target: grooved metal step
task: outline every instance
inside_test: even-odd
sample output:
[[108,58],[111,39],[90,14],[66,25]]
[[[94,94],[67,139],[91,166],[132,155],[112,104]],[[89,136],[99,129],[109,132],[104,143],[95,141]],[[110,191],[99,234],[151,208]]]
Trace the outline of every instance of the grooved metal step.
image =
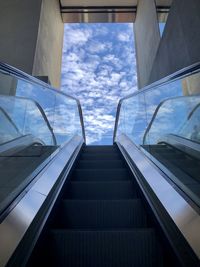
[[55,229],[51,231],[50,242],[52,246],[52,250],[54,253],[54,258],[51,259],[55,263],[54,266],[65,267],[67,266],[72,267],[120,267],[159,267],[163,266],[162,261],[162,255],[156,239],[154,229],[145,229],[126,231],[85,231],[59,230]]
[[85,151],[96,151],[94,152],[99,151],[97,152],[101,151],[105,151],[103,152],[110,151],[118,151],[118,148],[117,147],[112,145],[111,146],[107,145],[109,146],[105,145],[104,147],[104,145],[98,146],[99,145],[95,146],[95,145],[93,146],[84,146],[82,150]]
[[124,162],[121,160],[103,160],[99,161],[93,160],[79,160],[77,167],[81,169],[88,169],[88,168],[92,169],[96,169],[100,168],[105,169],[117,169],[124,168],[125,166]]
[[62,203],[59,215],[57,219],[57,227],[61,228],[82,229],[100,229],[129,228],[140,228],[147,227],[147,222],[143,207],[140,199],[136,199],[132,200],[70,200],[63,200]]
[[30,267],[44,265],[50,266],[69,267],[163,267],[163,256],[156,235],[155,231],[150,225],[145,211],[137,189],[137,184],[129,170],[116,146],[84,146],[77,164],[63,190],[61,199],[47,234],[44,246],[41,246],[40,256],[36,264]]
[[130,180],[130,175],[129,171],[125,168],[117,169],[106,169],[108,170],[100,169],[77,169],[79,168],[75,169],[72,175],[74,182],[75,180],[80,181],[113,181],[126,180]]
[[67,189],[64,195],[64,198],[75,199],[127,199],[136,198],[136,191],[134,190],[134,186],[132,182],[130,181],[118,181],[114,182],[70,182],[67,187]]
[[117,153],[111,153],[113,154],[109,153],[110,154],[101,153],[95,154],[97,153],[93,154],[95,153],[82,153],[80,157],[80,160],[121,160],[121,156]]

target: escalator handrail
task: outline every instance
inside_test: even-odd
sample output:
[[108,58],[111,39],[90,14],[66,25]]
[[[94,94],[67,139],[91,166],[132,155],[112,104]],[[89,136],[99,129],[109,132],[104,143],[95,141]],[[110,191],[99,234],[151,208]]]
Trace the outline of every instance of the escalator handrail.
[[169,83],[178,79],[183,78],[189,75],[194,74],[200,70],[200,62],[193,64],[174,73],[155,82],[149,85],[148,85],[141,89],[120,99],[118,103],[116,115],[114,130],[113,137],[113,143],[115,143],[118,126],[121,107],[121,106],[124,100],[132,98],[132,97],[146,93],[146,92],[156,88],[162,85]]
[[7,74],[24,80],[30,82],[34,84],[37,84],[46,88],[47,89],[52,91],[57,94],[62,95],[65,97],[75,100],[77,105],[79,114],[82,132],[82,135],[85,142],[86,142],[86,138],[85,131],[84,123],[82,110],[80,102],[78,99],[59,90],[54,88],[48,84],[18,69],[7,64],[2,62],[0,62],[0,71],[1,71],[5,74]]

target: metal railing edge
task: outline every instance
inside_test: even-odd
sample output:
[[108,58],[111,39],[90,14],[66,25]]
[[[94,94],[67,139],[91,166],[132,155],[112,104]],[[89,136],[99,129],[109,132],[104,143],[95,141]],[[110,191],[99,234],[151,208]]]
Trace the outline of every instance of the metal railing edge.
[[3,70],[5,74],[8,73],[6,74],[12,75],[18,78],[28,81],[32,83],[37,84],[46,88],[56,93],[72,99],[76,101],[78,108],[80,119],[80,120],[84,142],[86,142],[86,138],[85,133],[84,123],[81,105],[79,99],[63,92],[58,90],[50,85],[28,74],[20,70],[5,63],[1,62],[0,63],[0,70]]
[[189,74],[193,74],[197,72],[200,68],[200,62],[193,64],[174,73],[155,82],[149,85],[148,85],[141,89],[120,99],[118,103],[115,121],[114,131],[113,138],[113,145],[115,142],[117,131],[118,125],[120,112],[122,103],[125,100],[133,97],[137,95],[141,94],[150,90],[153,88],[166,84],[172,81],[174,81],[180,78],[181,77],[185,77],[189,75]]

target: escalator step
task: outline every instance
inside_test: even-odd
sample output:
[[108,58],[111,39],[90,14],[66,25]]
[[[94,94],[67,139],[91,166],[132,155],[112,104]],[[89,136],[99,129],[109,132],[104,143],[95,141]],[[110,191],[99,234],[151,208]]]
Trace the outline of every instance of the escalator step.
[[121,158],[121,157],[118,153],[114,153],[110,154],[109,152],[109,154],[105,153],[93,154],[95,153],[82,153],[80,157],[80,160],[120,160]]
[[162,261],[162,254],[157,243],[154,230],[152,229],[140,229],[129,231],[78,231],[60,230],[54,229],[56,230],[51,230],[50,243],[52,251],[54,254],[54,259],[52,259],[52,264],[56,263],[52,266],[67,267],[65,266],[82,267],[131,267],[135,266],[140,267],[150,267],[163,266]]
[[90,230],[95,229],[100,229],[129,228],[143,228],[147,226],[146,218],[142,204],[140,199],[136,199],[132,200],[80,200],[64,200],[57,219],[57,223],[56,227],[63,228],[82,229],[86,229]]
[[111,158],[113,157],[120,156],[119,152],[116,151],[112,152],[105,152],[107,153],[103,152],[100,152],[98,153],[94,151],[95,152],[84,152],[84,150],[81,154],[82,156],[86,156],[89,155],[87,156],[101,157],[101,158],[104,157],[111,157]]
[[76,181],[78,182],[71,182],[67,185],[67,189],[64,195],[64,198],[68,198],[69,199],[73,198],[78,199],[124,199],[136,198],[136,192],[134,188],[133,184],[131,181],[127,181],[105,182],[80,182]]
[[128,170],[124,168],[125,169],[117,169],[119,170],[113,169],[109,169],[105,170],[99,169],[78,169],[74,170],[73,175],[72,175],[74,182],[75,180],[80,181],[115,181],[126,180],[130,180],[130,174]]
[[111,161],[105,160],[98,161],[92,160],[80,160],[77,165],[77,168],[84,169],[102,169],[100,168],[107,169],[117,169],[124,168],[125,166],[124,162],[121,160],[109,160]]
[[84,147],[83,147],[82,151],[88,151],[98,153],[102,151],[107,152],[112,151],[110,152],[115,151],[119,151],[117,147],[115,146],[86,146]]

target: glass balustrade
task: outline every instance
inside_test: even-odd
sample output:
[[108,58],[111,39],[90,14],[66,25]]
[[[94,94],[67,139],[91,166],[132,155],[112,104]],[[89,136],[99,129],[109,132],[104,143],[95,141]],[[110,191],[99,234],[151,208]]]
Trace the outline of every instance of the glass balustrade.
[[0,64],[0,212],[4,210],[13,199],[23,190],[42,169],[59,151],[66,144],[76,135],[81,136],[84,142],[84,129],[80,104],[77,100],[58,91],[53,89],[49,86],[27,75],[7,66]]
[[121,135],[125,135],[166,174],[174,183],[191,197],[194,201],[200,205],[200,115],[200,73],[196,70],[195,73],[181,77],[175,80],[139,91],[135,94],[122,100],[118,120],[118,124],[115,141],[119,140]]

